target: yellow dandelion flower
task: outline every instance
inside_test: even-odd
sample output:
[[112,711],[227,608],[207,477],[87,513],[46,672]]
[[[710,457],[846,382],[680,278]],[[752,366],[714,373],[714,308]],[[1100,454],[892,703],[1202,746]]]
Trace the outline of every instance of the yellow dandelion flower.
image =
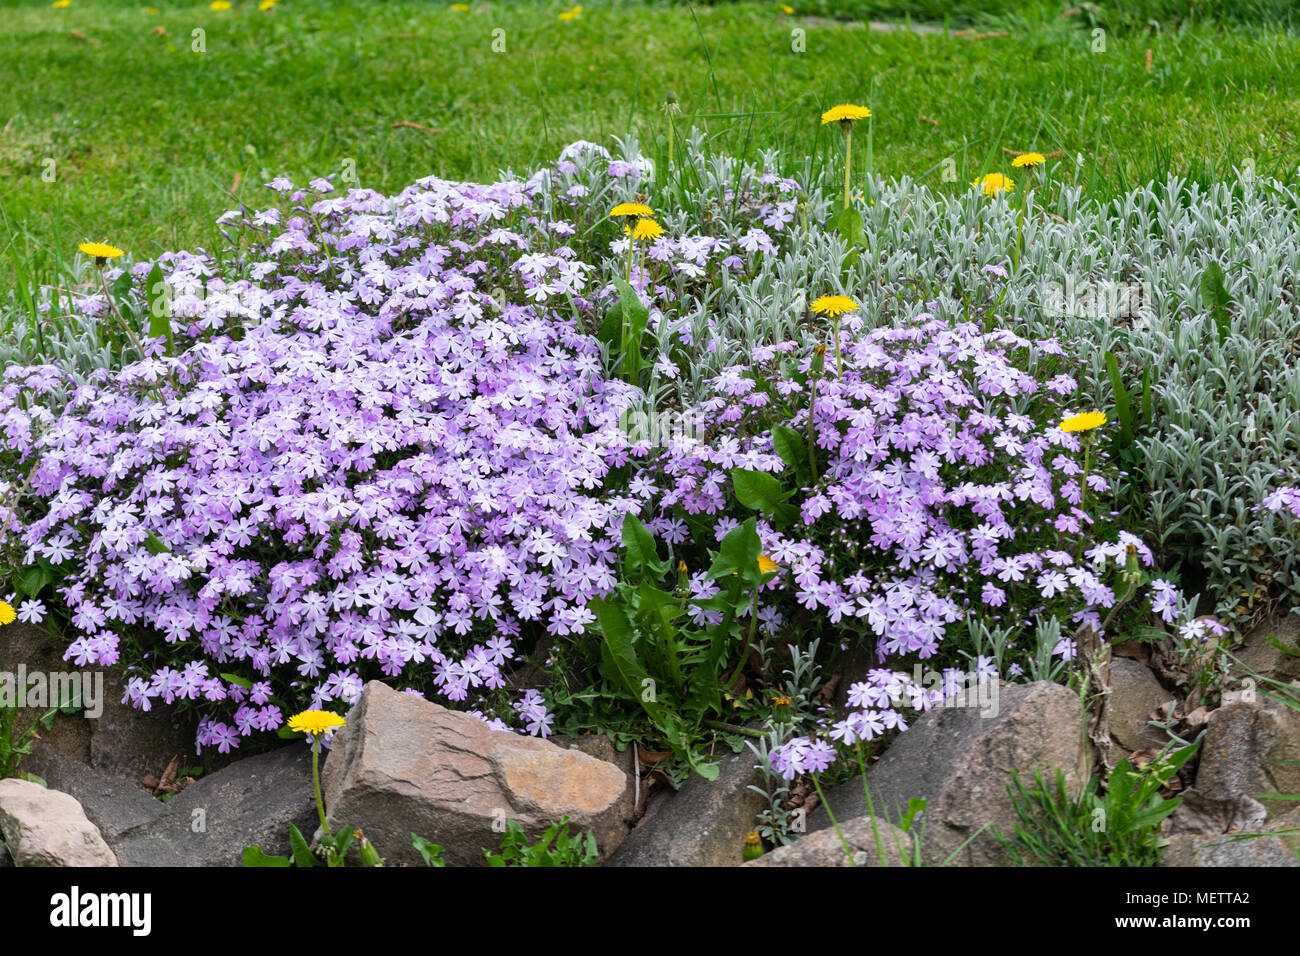
[[1104,412],[1094,411],[1080,414],[1064,420],[1059,427],[1065,432],[1079,432],[1088,431],[1099,427],[1107,422],[1107,416]]
[[211,10],[219,12],[223,12],[231,9],[233,4],[228,0],[214,0],[210,5]]
[[1012,160],[1011,165],[1016,168],[1033,167],[1044,164],[1046,160],[1042,154],[1034,152],[1026,152],[1017,156]]
[[868,118],[872,115],[869,109],[851,104],[840,104],[823,113],[821,119],[822,125],[837,122],[851,124],[858,120]]
[[812,302],[811,310],[816,313],[835,317],[842,314],[858,310],[859,306],[849,297],[840,295],[822,296]]
[[452,11],[461,12],[469,12],[470,8],[467,4],[459,3],[451,4],[449,9]]
[[779,5],[779,6],[783,14],[788,15],[793,15],[794,9],[790,6],[783,3]]
[[85,255],[93,257],[101,264],[108,259],[120,257],[124,254],[122,250],[114,246],[103,243],[96,242],[92,243],[80,243],[77,248]]
[[637,241],[648,241],[658,238],[663,235],[664,230],[655,220],[643,218],[638,220],[632,231],[632,238]]
[[791,698],[787,696],[773,696],[772,701],[773,705],[777,707],[789,707],[791,704]]
[[764,574],[779,570],[779,565],[775,562],[766,554],[760,554],[758,561],[759,571]]
[[560,13],[559,18],[561,21],[568,22],[575,20],[581,16],[582,8],[580,5],[568,10]]
[[332,730],[345,726],[346,720],[331,712],[315,710],[310,710],[299,713],[290,718],[288,725],[291,730],[317,736]]
[[258,6],[259,11],[268,11],[275,7],[277,3],[277,0],[261,0]]
[[159,12],[158,8],[149,6],[151,7],[145,7],[144,10],[145,13],[151,15],[157,15]]
[[52,8],[68,8],[71,4],[71,0],[55,0],[52,4]]
[[13,607],[3,600],[0,600],[0,626],[13,623],[16,619],[16,613]]
[[1015,184],[1010,178],[1000,173],[990,173],[977,180],[972,181],[972,185],[981,187],[984,196],[994,196],[1000,192],[1013,190]]
[[649,206],[639,203],[620,203],[613,208],[610,213],[611,217],[633,216],[650,218],[654,216],[654,211]]

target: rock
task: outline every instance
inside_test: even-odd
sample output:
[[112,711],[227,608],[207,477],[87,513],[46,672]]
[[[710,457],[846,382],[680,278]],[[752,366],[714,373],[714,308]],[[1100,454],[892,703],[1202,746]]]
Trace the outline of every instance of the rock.
[[1189,834],[1205,836],[1218,836],[1230,833],[1258,831],[1267,826],[1269,815],[1263,804],[1246,794],[1238,794],[1229,798],[1209,796],[1195,787],[1182,792],[1180,804],[1164,825],[1163,832],[1166,836]]
[[[29,675],[73,674],[92,681],[102,692],[97,703],[103,705],[98,717],[86,717],[84,713],[56,715],[50,730],[39,729],[40,740],[60,754],[112,775],[125,777],[137,783],[147,774],[159,775],[175,755],[188,763],[196,762],[194,755],[197,718],[194,712],[184,713],[160,704],[146,713],[122,703],[125,686],[121,673],[114,670],[77,668],[62,658],[67,645],[60,645],[41,628],[16,622],[0,630],[0,673],[17,674],[20,667]],[[20,708],[14,734],[24,732],[49,708]]]
[[2,843],[0,843],[0,868],[13,867],[14,865],[12,859],[9,854],[6,846]]
[[192,765],[200,761],[195,752],[197,716],[195,711],[183,712],[158,702],[150,711],[138,710],[122,702],[125,686],[119,673],[112,671],[105,674],[105,695],[103,714],[93,722],[89,764],[95,769],[137,782],[150,775],[159,777],[173,757],[180,756],[183,764]]
[[348,716],[346,726],[337,732],[321,778],[330,826],[360,827],[389,864],[422,863],[410,840],[412,832],[444,847],[447,865],[486,865],[484,850],[498,850],[501,828],[508,819],[518,821],[531,840],[567,815],[571,834],[591,830],[604,853],[623,833],[620,807],[626,785],[625,775],[614,765],[541,739],[490,729],[484,721],[371,681]]
[[[867,774],[874,810],[878,817],[897,822],[913,797],[927,800],[922,841],[925,863],[944,861],[970,840],[952,862],[957,865],[1004,865],[1010,862],[993,832],[995,826],[1005,835],[1011,834],[1018,819],[1007,790],[1013,769],[1027,788],[1032,788],[1035,770],[1051,783],[1058,768],[1064,772],[1068,791],[1078,795],[1086,778],[1087,745],[1078,695],[1061,685],[1044,681],[999,686],[996,713],[982,718],[979,707],[940,707],[923,715],[897,739]],[[861,776],[828,791],[827,800],[838,820],[869,816]],[[808,817],[809,830],[823,830],[831,825],[824,807],[819,807]]]
[[[749,866],[815,867],[834,866],[881,866],[880,855],[875,838],[878,832],[887,866],[904,866],[912,851],[912,838],[909,834],[883,819],[877,821],[874,828],[870,817],[861,817],[839,824],[844,837],[843,842],[833,827],[805,835],[790,845],[779,847],[744,865]],[[848,843],[853,855],[852,861],[842,842]]]
[[[1269,822],[1265,808],[1249,797],[1243,795],[1234,801],[1217,801],[1203,796],[1195,789],[1183,794],[1184,802],[1167,821],[1166,830],[1170,843],[1163,851],[1158,865],[1162,867],[1195,866],[1222,866],[1245,867],[1274,866],[1291,867],[1300,866],[1300,806]],[[1247,833],[1276,834],[1237,840],[1233,838]],[[1182,832],[1202,823],[1206,829],[1199,833]],[[1207,832],[1219,827],[1228,828],[1219,833]],[[1190,803],[1191,813],[1185,813]]]
[[115,847],[121,837],[155,820],[164,810],[167,805],[124,778],[103,773],[77,761],[68,759],[39,741],[24,763],[24,769],[41,776],[50,788],[70,794],[79,801],[87,817],[98,829],[110,847]]
[[312,779],[310,748],[300,742],[270,752],[242,759],[208,776],[202,777],[171,798],[154,821],[132,829],[117,842],[117,854],[123,866],[241,866],[244,848],[258,844],[268,854],[290,856],[289,825],[294,824],[309,838],[318,823]]
[[608,862],[612,866],[734,866],[743,863],[744,838],[753,828],[757,815],[768,801],[760,794],[748,789],[751,784],[761,786],[764,778],[756,766],[757,758],[747,749],[739,754],[728,756],[719,761],[719,778],[711,782],[693,772],[677,793],[670,796],[652,816],[648,815],[628,836]]
[[72,796],[17,778],[0,779],[0,831],[16,866],[99,867],[116,866],[118,862],[96,827],[87,818],[79,802]]
[[1235,841],[1229,836],[1210,837],[1180,833],[1169,838],[1170,842],[1162,852],[1158,867],[1300,867],[1300,860],[1283,839],[1275,836],[1264,836]]
[[[1299,712],[1257,692],[1253,701],[1242,699],[1219,708],[1210,715],[1195,780],[1196,789],[1209,798],[1230,799],[1243,794],[1258,798],[1278,794],[1300,794],[1300,716]],[[1280,815],[1290,809],[1285,801],[1262,799],[1270,815]]]
[[1232,652],[1250,671],[1286,683],[1300,678],[1300,656],[1289,654],[1270,643],[1268,637],[1275,637],[1285,646],[1300,650],[1300,616],[1288,613],[1276,616],[1263,622],[1244,637],[1242,645]]
[[1152,748],[1159,749],[1168,742],[1168,735],[1148,723],[1150,717],[1172,699],[1172,695],[1163,689],[1150,670],[1137,661],[1124,658],[1114,658],[1111,663],[1110,676],[1110,731],[1115,740],[1129,752]]
[[[618,839],[620,844],[630,826],[630,822],[635,815],[637,794],[635,775],[637,770],[631,745],[619,752],[610,739],[600,734],[589,734],[574,738],[558,735],[549,738],[552,743],[565,749],[576,749],[587,755],[614,765],[625,774],[625,788],[618,807],[618,816],[625,824]],[[611,844],[610,851],[616,848],[616,844]]]
[[[15,622],[0,629],[0,674],[14,675],[14,680],[21,669],[25,674],[42,673],[94,673],[80,670],[62,659],[64,648],[59,646],[43,628],[19,622]],[[49,730],[37,728],[40,739],[67,757],[85,762],[89,761],[92,731],[91,722],[81,715],[58,714]],[[35,724],[48,708],[18,706],[13,732],[15,740]]]

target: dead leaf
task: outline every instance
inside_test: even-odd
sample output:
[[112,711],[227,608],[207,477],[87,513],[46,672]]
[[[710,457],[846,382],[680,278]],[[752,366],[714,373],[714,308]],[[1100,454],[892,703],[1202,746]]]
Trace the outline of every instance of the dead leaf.
[[229,190],[232,194],[236,194],[242,182],[242,172],[236,171],[233,183]]
[[75,38],[90,43],[96,47],[100,46],[102,41],[97,38],[87,36],[86,34],[78,30],[71,30],[70,35]]
[[175,783],[180,764],[180,757],[176,754],[168,764],[161,777],[157,788],[161,790],[166,790],[172,787]]
[[1183,723],[1193,730],[1199,729],[1207,723],[1212,711],[1205,706],[1200,706],[1195,709],[1183,717]]
[[1151,72],[1153,61],[1153,50],[1149,48],[1145,50],[1145,68],[1146,72]]
[[672,756],[672,752],[655,752],[649,751],[638,745],[638,757],[642,764],[649,766],[653,766],[666,760]]
[[151,31],[151,35],[158,36],[165,36],[167,32],[165,27],[161,25],[156,25]]
[[918,120],[937,128],[939,126],[939,122],[923,114],[918,116]]

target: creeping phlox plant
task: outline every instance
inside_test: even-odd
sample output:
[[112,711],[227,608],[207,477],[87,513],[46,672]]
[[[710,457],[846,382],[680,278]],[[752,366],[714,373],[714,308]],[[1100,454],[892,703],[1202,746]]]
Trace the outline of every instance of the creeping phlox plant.
[[[286,708],[353,703],[368,672],[543,735],[551,718],[536,692],[510,702],[501,674],[526,626],[573,634],[593,619],[585,604],[612,585],[612,562],[626,505],[618,496],[595,496],[608,470],[630,455],[618,421],[634,390],[602,376],[598,344],[544,304],[550,297],[581,292],[591,269],[566,250],[534,253],[512,224],[526,218],[532,195],[522,182],[473,187],[429,180],[391,200],[368,192],[329,201],[327,181],[299,190],[277,180],[290,208],[240,218],[249,278],[227,283],[200,256],[171,257],[173,323],[190,344],[180,356],[166,356],[162,339],[146,339],[147,357],[116,372],[100,371],[54,416],[40,405],[63,381],[54,366],[6,369],[0,416],[7,444],[23,448],[30,504],[21,525],[12,510],[3,522],[27,546],[26,560],[52,562],[77,636],[67,654],[78,666],[136,662],[127,697],[137,707],[194,700],[206,709],[198,744],[228,751],[242,736],[280,728]],[[516,288],[524,305],[496,304],[483,289]],[[151,630],[164,638],[146,651],[133,637]]]
[[[783,610],[840,631],[845,640],[873,640],[880,660],[928,659],[945,652],[944,638],[970,625],[970,616],[1011,629],[1047,614],[1104,632],[1102,614],[1142,590],[1156,612],[1172,622],[1181,611],[1173,587],[1161,581],[1147,594],[1152,553],[1134,534],[1098,529],[1097,519],[1114,470],[1093,449],[1095,430],[1106,422],[1103,413],[1072,414],[1064,404],[1076,383],[1062,371],[1063,348],[1053,340],[1030,341],[1006,330],[984,332],[975,324],[948,324],[923,314],[913,325],[863,332],[856,317],[846,317],[842,375],[821,348],[801,356],[792,342],[754,350],[751,365],[737,364],[715,381],[716,395],[703,408],[728,434],[656,460],[668,481],[653,503],[661,513],[654,530],[682,540],[693,515],[714,514],[719,535],[735,525],[733,501],[763,517],[758,526],[764,550],[781,569],[772,586],[785,585],[786,606],[766,612],[779,621]],[[850,689],[851,714],[819,735],[798,737],[772,752],[772,764],[786,776],[825,769],[835,757],[834,741],[852,745],[904,727],[906,709],[928,709],[943,700],[946,688],[921,688],[899,671],[881,668]],[[984,679],[997,679],[1000,666],[1012,677],[1030,663],[1036,647],[1012,636],[995,661],[982,657],[975,662]],[[1062,638],[1055,653],[1072,658],[1073,640]]]

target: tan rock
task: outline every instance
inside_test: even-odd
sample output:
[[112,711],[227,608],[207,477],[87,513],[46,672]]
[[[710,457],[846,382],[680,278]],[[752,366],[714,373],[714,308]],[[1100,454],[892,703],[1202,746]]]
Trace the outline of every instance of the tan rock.
[[330,826],[360,827],[389,863],[420,863],[410,839],[413,832],[445,848],[445,860],[452,865],[485,865],[484,850],[497,850],[506,821],[517,820],[532,840],[550,825],[568,815],[570,834],[592,830],[604,854],[609,852],[625,832],[620,808],[627,780],[623,772],[612,764],[540,739],[492,730],[483,721],[372,681],[348,716],[348,725],[337,733],[321,777]]
[[0,781],[0,831],[16,866],[89,867],[118,866],[117,860],[96,827],[87,819],[80,803],[68,794],[49,790],[27,780],[9,778]]

